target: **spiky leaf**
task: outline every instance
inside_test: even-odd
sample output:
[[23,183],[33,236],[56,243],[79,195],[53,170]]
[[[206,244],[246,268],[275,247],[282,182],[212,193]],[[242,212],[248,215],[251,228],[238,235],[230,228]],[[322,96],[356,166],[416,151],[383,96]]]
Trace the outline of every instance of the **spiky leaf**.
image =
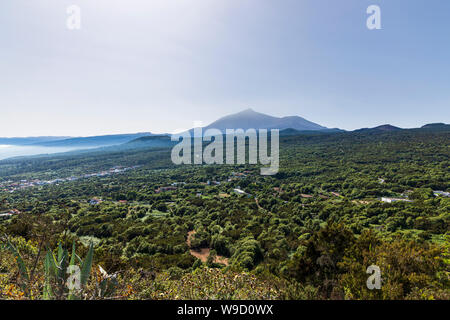
[[91,271],[93,259],[93,244],[91,243],[87,254],[82,264],[80,281],[82,286],[86,285]]
[[72,247],[72,252],[70,261],[69,265],[75,265],[76,257],[76,249],[75,242],[74,240]]
[[6,247],[8,249],[12,252],[15,257],[18,264],[19,270],[22,277],[24,279],[28,282],[29,280],[29,276],[27,268],[19,252],[18,251],[10,241],[8,240]]
[[48,249],[44,262],[44,269],[45,283],[44,287],[43,298],[46,300],[52,299],[53,295],[53,293],[51,285],[52,278],[53,278],[56,272],[56,267],[54,262],[54,258],[52,252]]

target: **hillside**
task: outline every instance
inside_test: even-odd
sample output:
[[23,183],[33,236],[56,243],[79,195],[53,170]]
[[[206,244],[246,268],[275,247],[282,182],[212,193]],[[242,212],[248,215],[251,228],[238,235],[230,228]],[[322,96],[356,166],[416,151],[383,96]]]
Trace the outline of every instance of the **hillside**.
[[130,141],[125,144],[128,147],[168,147],[172,146],[177,143],[176,142],[172,142],[170,136],[166,135],[157,135],[153,136],[146,136],[135,139]]
[[43,144],[49,142],[67,139],[68,139],[72,137],[64,136],[41,136],[37,137],[12,137],[10,138],[0,137],[0,145],[8,145],[23,146],[42,143]]
[[51,147],[78,147],[82,148],[87,147],[92,147],[109,146],[121,144],[126,143],[135,139],[146,136],[150,136],[152,134],[148,132],[144,133],[126,134],[108,135],[85,137],[79,137],[60,140],[53,141],[49,141],[36,143],[36,145]]
[[300,131],[311,130],[313,131],[318,130],[327,130],[327,128],[298,116],[276,117],[257,112],[251,109],[247,109],[241,112],[220,118],[204,128],[204,130],[213,128],[223,131],[227,129],[244,129],[244,130],[252,128],[257,129],[292,129]]
[[[340,299],[423,299],[423,290],[436,299],[449,298],[449,283],[445,279],[448,266],[442,252],[449,244],[447,235],[450,224],[448,192],[450,188],[448,147],[450,132],[439,127],[380,131],[296,134],[280,136],[280,172],[274,176],[261,176],[258,165],[173,165],[170,148],[127,148],[120,150],[117,146],[78,154],[48,156],[40,158],[0,161],[0,197],[5,215],[0,222],[0,228],[16,244],[21,244],[21,252],[38,252],[39,236],[44,233],[53,249],[62,238],[69,237],[62,245],[70,250],[74,241],[81,255],[85,256],[87,240],[95,243],[94,262],[111,274],[120,272],[119,287],[134,295],[126,297],[135,299],[180,298],[217,299],[221,297],[245,298]],[[393,286],[377,291],[367,290],[365,269],[374,262]],[[9,284],[16,284],[18,271],[14,256],[2,247],[0,263]],[[168,142],[168,137],[140,137],[125,146],[142,145],[159,141]],[[36,278],[40,287],[44,287],[44,268],[40,267]],[[25,254],[25,264],[33,265],[36,256]],[[401,199],[391,204],[381,198]],[[228,292],[216,289],[228,283]],[[236,189],[244,190],[245,196],[237,194]],[[286,287],[286,279],[296,287]],[[135,270],[152,270],[148,274]],[[44,250],[39,261],[45,261]],[[241,283],[238,291],[232,286]],[[260,288],[271,288],[267,293]]]

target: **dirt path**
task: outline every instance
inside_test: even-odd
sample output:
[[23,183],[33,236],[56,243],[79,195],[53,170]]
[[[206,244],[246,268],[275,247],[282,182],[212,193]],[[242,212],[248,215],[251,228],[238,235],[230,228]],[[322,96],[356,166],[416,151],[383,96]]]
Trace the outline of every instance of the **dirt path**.
[[255,202],[258,208],[262,210],[264,210],[260,205],[258,200],[255,196]]
[[[211,249],[209,248],[202,248],[199,250],[190,249],[190,254],[195,257],[199,259],[203,262],[205,263],[207,260],[210,254]],[[228,258],[221,256],[217,255],[215,261],[213,262],[223,264],[227,266],[228,266]],[[189,232],[188,233],[188,234],[186,242],[189,248],[191,247],[191,238],[196,235],[194,234],[197,233],[193,230]]]

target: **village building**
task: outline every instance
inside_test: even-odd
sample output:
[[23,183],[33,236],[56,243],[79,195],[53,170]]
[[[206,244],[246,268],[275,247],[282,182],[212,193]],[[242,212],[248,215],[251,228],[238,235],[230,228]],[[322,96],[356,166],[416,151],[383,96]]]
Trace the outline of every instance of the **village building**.
[[412,200],[410,200],[402,198],[393,198],[387,197],[383,197],[382,196],[381,201],[386,203],[401,202],[412,202]]
[[166,187],[160,187],[154,191],[156,192],[154,193],[159,193],[168,191],[172,191],[177,190],[177,187],[173,186],[168,186]]
[[236,189],[233,189],[234,193],[240,195],[244,195],[250,198],[251,196],[252,198],[252,195],[238,188],[234,188]]
[[435,196],[450,197],[450,192],[438,191],[433,191],[433,192]]
[[92,198],[89,202],[90,205],[97,205],[103,202],[103,200],[98,198]]

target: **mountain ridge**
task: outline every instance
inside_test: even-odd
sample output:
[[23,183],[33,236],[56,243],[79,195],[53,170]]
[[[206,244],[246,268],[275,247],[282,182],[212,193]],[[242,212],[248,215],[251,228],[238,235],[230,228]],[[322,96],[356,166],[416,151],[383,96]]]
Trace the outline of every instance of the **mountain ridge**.
[[0,137],[0,145],[8,145],[25,146],[39,143],[43,143],[47,142],[68,139],[73,137],[67,136],[39,136],[33,137],[29,136],[31,137]]
[[39,143],[33,144],[36,145],[50,147],[72,146],[77,147],[107,146],[116,145],[126,143],[135,139],[142,137],[154,135],[148,131],[143,133],[123,134],[101,135],[102,136],[81,137],[77,137],[60,140],[50,141]]
[[[371,128],[364,128],[348,131],[337,128],[328,128],[299,116],[293,116],[277,117],[254,111],[251,107],[245,110],[219,118],[203,128],[203,135],[207,129],[217,129],[225,133],[225,129],[280,129],[280,136],[318,133],[355,132],[365,132],[373,134],[395,131],[408,130],[388,124],[381,125]],[[172,144],[167,138],[171,134],[154,134],[150,132],[139,132],[141,133],[118,134],[103,135],[86,137],[48,136],[34,137],[0,138],[0,145],[60,147],[88,148],[95,147],[103,147],[126,144],[129,143],[137,145],[157,146],[159,147]],[[450,126],[444,123],[431,123],[426,124],[419,128],[413,128],[413,130],[447,130]],[[186,131],[193,135],[195,129],[191,129]]]
[[292,129],[300,131],[311,130],[327,130],[329,129],[318,124],[305,119],[299,116],[276,117],[257,112],[250,108],[248,108],[240,112],[222,117],[203,128],[204,130],[211,129],[217,129],[224,131],[227,129],[242,129],[246,130],[251,128],[258,129]]

